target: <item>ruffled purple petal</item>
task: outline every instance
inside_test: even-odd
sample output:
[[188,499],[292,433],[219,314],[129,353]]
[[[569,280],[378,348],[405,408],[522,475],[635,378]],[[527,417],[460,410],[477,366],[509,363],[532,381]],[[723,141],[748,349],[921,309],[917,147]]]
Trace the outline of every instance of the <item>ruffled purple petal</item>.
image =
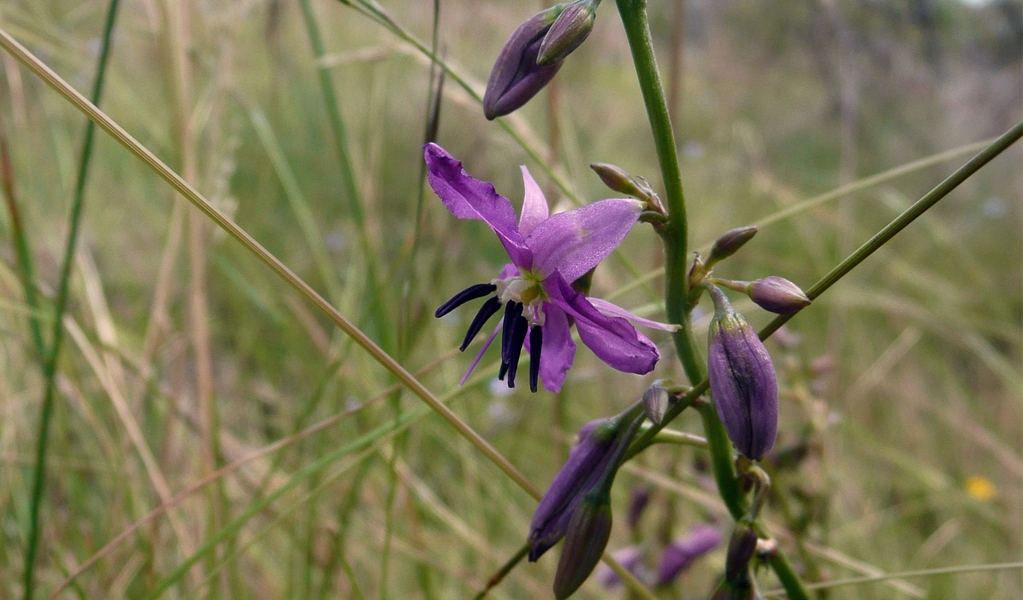
[[428,181],[445,206],[458,218],[482,220],[488,224],[498,236],[515,265],[527,269],[532,267],[532,255],[526,246],[517,226],[514,210],[509,201],[497,193],[492,184],[472,178],[463,169],[462,164],[437,144],[430,143],[423,148],[428,171]]
[[557,270],[568,281],[574,281],[594,267],[615,249],[638,219],[643,205],[638,200],[622,199],[609,199],[590,204],[577,209],[553,215],[536,226],[527,237],[525,243],[534,256],[533,269],[545,278]]
[[620,371],[638,374],[644,374],[652,371],[659,357],[657,347],[623,318],[607,316],[599,312],[584,295],[574,291],[560,273],[556,272],[543,281],[543,286],[552,302],[574,318],[582,341],[602,360],[610,366]]
[[651,328],[671,332],[677,331],[680,327],[679,325],[662,323],[643,318],[636,315],[625,309],[603,299],[588,297],[587,300],[603,314],[625,318],[630,321]]
[[549,207],[542,191],[525,166],[521,166],[524,185],[524,199],[518,226],[521,236],[528,237],[536,226],[548,218],[549,214]]

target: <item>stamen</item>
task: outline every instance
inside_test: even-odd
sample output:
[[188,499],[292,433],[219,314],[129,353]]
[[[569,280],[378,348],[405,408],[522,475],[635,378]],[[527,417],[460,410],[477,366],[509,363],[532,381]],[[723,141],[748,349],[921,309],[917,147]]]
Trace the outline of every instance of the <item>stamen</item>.
[[483,283],[473,285],[458,293],[438,308],[435,312],[435,317],[440,318],[468,301],[486,296],[496,291],[497,286],[493,284]]
[[509,363],[510,348],[513,329],[516,319],[522,315],[523,305],[521,302],[509,301],[506,305],[506,309],[504,317],[502,337],[502,362]]
[[530,353],[529,376],[529,383],[531,392],[536,393],[538,388],[538,381],[542,341],[542,326],[533,326],[530,331]]
[[499,373],[499,380],[503,381],[509,369],[509,363],[502,362]]
[[497,297],[493,297],[483,304],[471,323],[461,346],[459,347],[460,351],[464,351],[489,319],[492,316],[500,309],[501,304]]
[[518,316],[514,324],[514,328],[510,343],[510,350],[508,374],[508,382],[509,388],[514,388],[514,383],[521,351],[529,326],[526,318],[522,316]]

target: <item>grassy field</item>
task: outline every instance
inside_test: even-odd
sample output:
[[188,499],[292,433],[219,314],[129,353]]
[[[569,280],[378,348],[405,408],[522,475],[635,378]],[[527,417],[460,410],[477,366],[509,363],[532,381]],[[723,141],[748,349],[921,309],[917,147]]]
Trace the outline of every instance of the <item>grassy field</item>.
[[[525,541],[536,502],[349,335],[105,133],[97,131],[85,188],[81,231],[71,268],[40,509],[35,598],[44,598],[76,574],[60,598],[472,598]],[[434,320],[433,310],[458,290],[493,277],[507,256],[483,224],[455,220],[423,181],[422,151],[433,79],[425,49],[435,44],[453,71],[444,82],[436,141],[519,207],[524,163],[558,210],[613,196],[586,165],[612,161],[661,190],[657,161],[629,49],[613,1],[602,4],[592,36],[567,61],[550,88],[508,119],[485,121],[478,98],[503,42],[541,3],[443,0],[433,41],[434,2],[387,0],[382,4],[325,0],[146,0],[120,3],[100,108],[302,278],[543,491],[583,423],[622,411],[657,377],[686,381],[667,333],[646,331],[663,353],[656,371],[645,377],[617,373],[581,346],[562,393],[510,391],[496,381],[499,359],[489,354],[464,387],[457,385],[475,352],[456,352],[472,309]],[[1023,234],[1021,149],[1006,151],[801,313],[768,346],[778,371],[782,402],[778,446],[804,452],[797,464],[778,462],[765,518],[809,583],[927,570],[931,573],[834,587],[821,598],[1020,598],[1022,567],[965,572],[955,570],[1023,561]],[[690,246],[702,252],[726,229],[758,223],[758,237],[715,272],[732,280],[781,275],[806,288],[1023,115],[1020,2],[920,1],[892,7],[861,1],[764,3],[650,0],[652,30],[674,117],[690,222]],[[0,130],[4,144],[0,220],[0,599],[23,597],[45,377],[87,118],[7,53],[0,53]],[[627,465],[614,488],[615,527],[608,550],[642,542],[651,568],[663,543],[708,520],[732,528],[700,448],[658,445]],[[84,95],[93,86],[108,7],[107,1],[2,0],[0,26]],[[595,271],[593,295],[662,321],[662,245],[644,225]],[[490,598],[549,598],[556,558],[517,565]],[[707,598],[724,567],[725,552],[718,548],[657,598]],[[635,532],[624,525],[628,498],[636,487],[651,491],[651,503]],[[629,597],[589,581],[576,598]],[[759,328],[770,316],[736,296],[736,306]],[[686,411],[671,427],[702,436],[699,419]],[[27,296],[17,233],[24,235],[32,277]],[[766,568],[758,574],[763,592],[783,597]],[[705,302],[696,330],[703,336],[711,310]]]

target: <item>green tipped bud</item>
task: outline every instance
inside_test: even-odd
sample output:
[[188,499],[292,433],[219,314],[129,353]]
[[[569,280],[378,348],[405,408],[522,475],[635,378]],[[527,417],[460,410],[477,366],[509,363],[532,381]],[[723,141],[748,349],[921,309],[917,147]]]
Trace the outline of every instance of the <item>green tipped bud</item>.
[[644,189],[624,170],[614,165],[607,163],[590,163],[591,169],[595,171],[605,185],[614,191],[634,197],[649,202],[650,198],[649,191]]
[[771,276],[748,283],[746,290],[747,295],[759,306],[771,312],[778,314],[792,314],[809,305],[811,301],[801,289],[789,280],[776,276]]
[[726,559],[726,565],[725,580],[731,583],[739,581],[748,571],[749,564],[757,548],[757,534],[751,526],[743,521],[738,521],[729,542]]
[[538,66],[547,66],[561,61],[582,44],[592,31],[595,20],[596,2],[586,1],[580,1],[569,6],[561,13],[544,38],[539,50],[539,54],[536,62]]
[[752,239],[759,229],[755,226],[747,226],[730,230],[720,236],[715,242],[708,257],[707,262],[708,267],[719,261],[724,259],[732,255],[751,239]]
[[561,600],[569,597],[584,583],[599,561],[608,542],[612,526],[612,512],[607,494],[599,493],[587,496],[572,516],[556,572],[553,588],[556,599]]

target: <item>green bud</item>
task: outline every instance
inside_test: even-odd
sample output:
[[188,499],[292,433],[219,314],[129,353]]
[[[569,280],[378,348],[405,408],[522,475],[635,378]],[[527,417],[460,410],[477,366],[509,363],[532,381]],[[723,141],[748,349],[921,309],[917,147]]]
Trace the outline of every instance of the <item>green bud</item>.
[[746,226],[730,230],[723,234],[715,241],[707,260],[707,265],[711,266],[715,263],[730,256],[740,249],[747,242],[754,237],[758,230],[757,226]]
[[553,590],[557,600],[562,600],[570,596],[584,583],[599,561],[608,542],[612,526],[612,513],[607,493],[588,494],[573,515],[566,534],[554,581]]
[[649,193],[645,190],[624,170],[614,165],[607,163],[591,163],[590,166],[596,173],[607,187],[614,191],[641,199],[649,202]]
[[596,2],[581,1],[568,6],[558,17],[544,38],[536,61],[538,66],[547,66],[561,61],[585,41],[592,31],[595,19]]

